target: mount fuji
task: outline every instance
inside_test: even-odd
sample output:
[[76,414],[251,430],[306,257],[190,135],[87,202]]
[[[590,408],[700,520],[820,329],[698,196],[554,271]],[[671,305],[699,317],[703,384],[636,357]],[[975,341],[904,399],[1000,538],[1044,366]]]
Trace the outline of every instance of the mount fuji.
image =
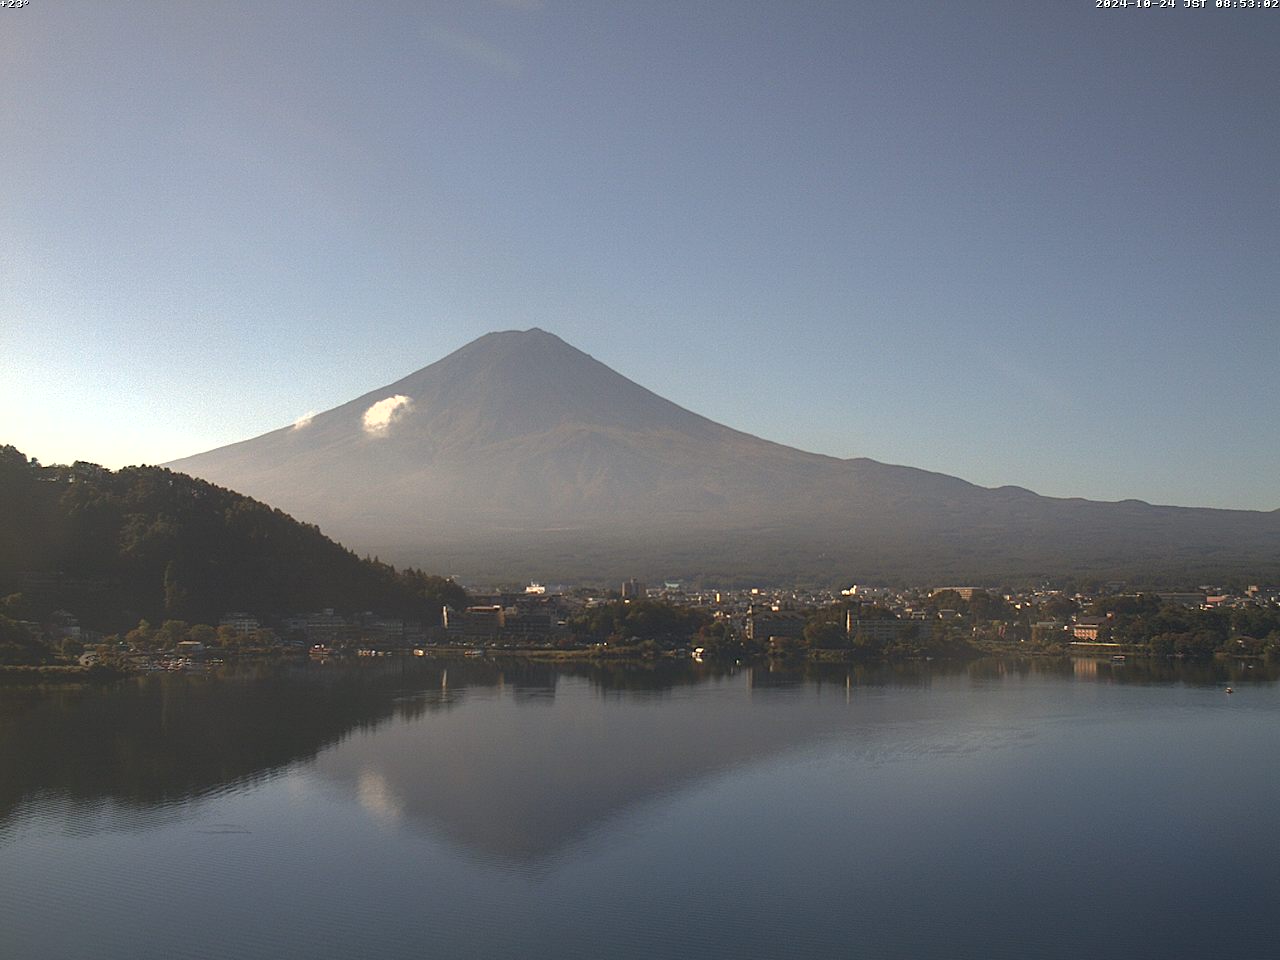
[[472,578],[616,579],[630,574],[738,581],[837,580],[1020,579],[1071,574],[1153,580],[1272,575],[1280,573],[1280,514],[1043,497],[1019,487],[984,488],[950,476],[863,458],[840,459],[795,449],[732,429],[669,402],[544,330],[489,333],[415,373],[294,425],[165,465],[254,496],[314,524],[355,549]]

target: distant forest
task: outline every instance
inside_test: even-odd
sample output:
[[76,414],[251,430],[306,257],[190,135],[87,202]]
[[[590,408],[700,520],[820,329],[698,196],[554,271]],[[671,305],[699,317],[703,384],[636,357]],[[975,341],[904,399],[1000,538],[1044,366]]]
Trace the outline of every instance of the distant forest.
[[436,624],[443,604],[465,605],[465,590],[445,578],[360,557],[323,535],[316,526],[300,523],[278,509],[204,481],[159,467],[128,467],[115,472],[81,461],[69,466],[43,466],[11,446],[0,446],[0,597],[19,594],[27,616],[40,619],[57,609],[69,610],[88,628],[104,631],[126,630],[142,619],[216,623],[227,611],[244,611],[266,620],[331,607],[344,614],[365,610]]

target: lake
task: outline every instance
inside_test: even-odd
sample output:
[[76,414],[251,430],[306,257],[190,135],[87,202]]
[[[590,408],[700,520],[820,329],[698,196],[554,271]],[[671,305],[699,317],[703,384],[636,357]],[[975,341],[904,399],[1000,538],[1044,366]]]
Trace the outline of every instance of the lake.
[[403,659],[348,665],[263,666],[218,676],[158,675],[101,687],[0,687],[0,958],[783,958],[1256,958],[1276,955],[1272,913],[1280,891],[1273,817],[1280,806],[1280,699],[1275,668],[1239,663],[1192,666],[1083,660],[853,667],[549,666],[517,661]]

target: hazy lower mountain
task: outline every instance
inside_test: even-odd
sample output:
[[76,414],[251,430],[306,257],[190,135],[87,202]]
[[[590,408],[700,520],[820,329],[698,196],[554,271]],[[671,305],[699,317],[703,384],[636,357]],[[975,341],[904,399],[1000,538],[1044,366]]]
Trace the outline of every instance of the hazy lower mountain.
[[547,332],[535,329],[488,334],[430,366],[299,424],[168,465],[262,499],[322,528],[351,547],[406,563],[431,558],[434,568],[478,578],[616,578],[625,574],[742,579],[889,579],[1025,577],[1074,573],[1151,578],[1246,575],[1280,572],[1280,512],[1227,511],[1047,498],[1017,487],[984,488],[941,474],[859,458],[843,460],[797,450],[728,428],[666,401]]

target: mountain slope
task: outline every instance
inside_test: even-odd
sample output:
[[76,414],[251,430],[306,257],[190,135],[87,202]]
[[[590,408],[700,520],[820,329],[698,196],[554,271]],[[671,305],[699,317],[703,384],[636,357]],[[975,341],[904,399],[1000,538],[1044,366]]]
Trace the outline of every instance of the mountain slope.
[[616,576],[622,572],[718,577],[824,577],[1027,576],[1087,569],[1112,576],[1142,570],[1174,576],[1253,571],[1280,561],[1280,515],[1045,498],[1014,486],[988,490],[946,475],[863,459],[841,460],[789,448],[716,423],[664,400],[543,330],[491,333],[409,376],[296,425],[169,465],[279,505],[361,549],[408,561],[427,555],[450,562],[454,571],[473,576]]

